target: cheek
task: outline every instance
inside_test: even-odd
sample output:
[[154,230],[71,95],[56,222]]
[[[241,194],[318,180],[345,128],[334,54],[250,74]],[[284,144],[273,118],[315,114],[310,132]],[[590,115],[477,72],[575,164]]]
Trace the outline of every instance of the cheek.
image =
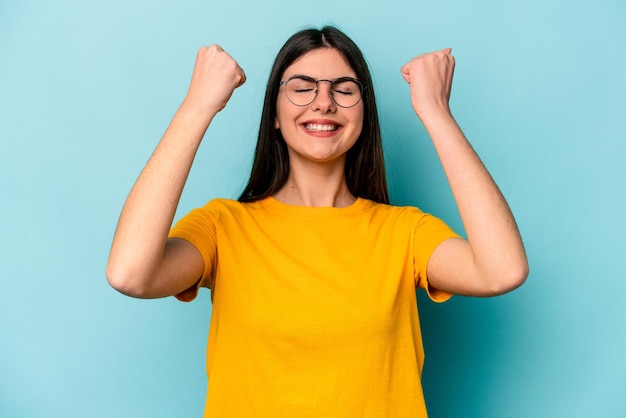
[[294,107],[291,103],[285,103],[284,98],[280,96],[277,101],[276,112],[276,116],[273,122],[275,129],[285,129],[292,130],[291,126],[300,115],[300,109]]

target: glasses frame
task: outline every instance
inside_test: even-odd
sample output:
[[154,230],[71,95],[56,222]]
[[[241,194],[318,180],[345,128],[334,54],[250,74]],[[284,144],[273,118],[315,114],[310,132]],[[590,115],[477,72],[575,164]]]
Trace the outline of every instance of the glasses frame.
[[[320,79],[318,80],[308,76],[302,75],[294,75],[283,81],[280,81],[279,85],[286,87],[287,83],[293,79],[299,79],[314,82],[316,85],[315,95],[311,101],[305,104],[300,104],[294,103],[285,89],[285,94],[288,100],[293,104],[300,107],[308,106],[316,100],[319,92],[319,82],[330,82],[330,93],[333,103],[342,108],[351,108],[355,106],[363,100],[363,95],[367,87],[358,79],[351,77],[340,77],[334,80],[324,79]],[[354,82],[359,86],[360,96],[356,103],[350,106],[344,106],[340,104],[335,100],[332,86],[338,82],[343,82],[345,81],[350,81]]]

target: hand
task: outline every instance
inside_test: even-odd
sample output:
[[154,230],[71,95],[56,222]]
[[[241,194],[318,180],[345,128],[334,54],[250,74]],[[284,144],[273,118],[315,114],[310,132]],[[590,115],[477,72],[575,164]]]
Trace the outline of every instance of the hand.
[[222,110],[226,105],[232,94],[235,89],[245,83],[246,79],[245,73],[233,58],[218,45],[213,45],[208,47],[204,46],[199,49],[197,55],[190,85],[185,101],[195,106],[200,106],[210,112],[216,113]]
[[401,72],[404,79],[410,84],[411,98],[414,110],[420,119],[433,112],[445,112],[450,113],[449,102],[455,63],[455,59],[451,54],[451,47],[444,50],[423,54],[416,57],[402,67]]

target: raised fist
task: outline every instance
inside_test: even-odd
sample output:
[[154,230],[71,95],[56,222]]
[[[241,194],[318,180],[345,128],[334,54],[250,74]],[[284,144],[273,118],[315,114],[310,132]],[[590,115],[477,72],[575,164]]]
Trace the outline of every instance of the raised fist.
[[427,113],[433,111],[444,111],[449,112],[449,100],[450,96],[455,63],[455,59],[451,54],[451,48],[446,48],[444,50],[423,54],[416,57],[402,67],[401,72],[404,78],[410,85],[411,97],[413,108],[417,115],[421,118]]
[[198,51],[190,85],[187,95],[185,100],[195,105],[199,106],[216,113],[223,109],[230,98],[234,90],[245,82],[246,78],[244,71],[233,58],[218,45],[203,46]]

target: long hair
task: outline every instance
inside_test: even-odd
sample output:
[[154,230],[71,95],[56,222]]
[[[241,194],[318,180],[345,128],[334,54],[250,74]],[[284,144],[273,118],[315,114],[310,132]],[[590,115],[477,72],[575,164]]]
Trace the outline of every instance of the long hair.
[[287,146],[279,129],[275,128],[274,122],[277,115],[277,98],[279,91],[281,78],[288,67],[301,56],[315,49],[327,47],[337,49],[347,61],[365,87],[363,92],[364,116],[362,131],[358,139],[346,155],[345,176],[348,188],[355,197],[365,198],[381,203],[389,203],[381,136],[374,91],[371,77],[366,61],[356,44],[346,35],[335,27],[327,26],[320,29],[308,29],[298,32],[290,37],[280,50],[274,62],[269,78],[263,107],[258,138],[250,177],[247,185],[238,200],[242,202],[251,202],[263,199],[276,193],[282,188],[288,179],[290,168]]

